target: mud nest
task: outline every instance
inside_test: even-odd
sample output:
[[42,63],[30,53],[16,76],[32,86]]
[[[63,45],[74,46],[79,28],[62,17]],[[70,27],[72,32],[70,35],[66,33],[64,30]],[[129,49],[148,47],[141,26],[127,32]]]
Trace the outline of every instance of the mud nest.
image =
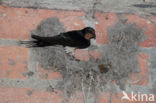
[[[60,46],[47,47],[41,48],[36,48],[34,49],[37,60],[41,66],[45,69],[52,69],[53,71],[57,71],[61,73],[63,78],[63,81],[59,82],[57,86],[55,88],[63,90],[66,96],[69,97],[76,91],[83,91],[84,95],[84,98],[88,98],[88,92],[90,95],[90,97],[95,94],[102,91],[115,91],[112,85],[112,82],[115,81],[116,83],[120,88],[120,89],[124,90],[126,85],[129,85],[129,77],[132,72],[137,72],[138,70],[138,61],[137,55],[138,53],[138,41],[140,41],[143,35],[141,29],[136,28],[136,24],[130,24],[124,23],[119,21],[118,23],[108,29],[109,40],[108,41],[108,45],[102,45],[99,47],[93,46],[89,48],[89,50],[93,50],[97,49],[101,51],[102,51],[102,56],[98,59],[94,59],[92,56],[89,61],[79,61],[74,58],[74,57],[69,55],[65,53],[64,48]],[[60,22],[56,17],[52,17],[42,21],[35,30],[32,31],[31,34],[43,36],[53,36],[65,31],[62,24]]]

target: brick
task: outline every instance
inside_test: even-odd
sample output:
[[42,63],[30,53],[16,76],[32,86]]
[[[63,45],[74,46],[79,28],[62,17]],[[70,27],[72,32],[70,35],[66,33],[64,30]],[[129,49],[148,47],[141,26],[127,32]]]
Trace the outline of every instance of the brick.
[[89,51],[89,54],[93,57],[95,58],[93,59],[98,59],[102,56],[102,52],[98,50],[93,50],[95,51]]
[[89,55],[89,51],[84,49],[85,50],[81,49],[77,49],[75,52],[75,58],[80,59],[78,60],[83,60],[88,61],[90,57]]
[[155,17],[154,16],[150,17],[152,18],[148,20],[148,19],[141,17],[137,15],[131,15],[130,14],[126,15],[126,16],[128,20],[128,23],[136,23],[136,25],[137,27],[142,29],[145,35],[147,36],[143,42],[139,42],[139,45],[143,47],[156,47],[156,34],[155,36],[156,30],[156,24]]
[[0,87],[0,103],[61,103],[63,102],[63,98],[61,96],[61,92],[59,92],[59,91],[55,93],[56,92],[49,92],[41,90],[28,88],[19,88],[7,87],[9,88],[5,87]]
[[64,27],[66,30],[81,29],[85,26],[81,17],[85,15],[85,13],[83,12],[66,11],[54,10],[35,9],[20,8],[16,8],[6,7],[0,6],[0,22],[1,20],[0,27],[0,38],[7,39],[18,39],[25,40],[29,39],[30,35],[30,31],[36,28],[42,20],[51,17],[55,17],[59,18],[59,20],[63,23]]
[[38,66],[38,77],[41,79],[46,79],[50,80],[57,79],[62,79],[62,75],[58,72],[54,72],[53,70],[48,68],[49,69],[44,69],[40,66]]
[[104,93],[100,93],[100,96],[98,98],[98,103],[111,103],[109,102],[110,98],[110,93],[108,92]]
[[83,49],[85,50],[79,49],[78,48],[75,52],[75,58],[80,59],[78,60],[83,60],[88,61],[89,60],[91,56],[95,59],[99,59],[101,57],[102,53],[102,52],[98,50],[95,50],[91,51],[87,50]]
[[62,23],[63,23],[65,28],[67,31],[71,30],[75,30],[84,28],[85,26],[84,22],[83,21],[82,16],[86,15],[85,14],[84,12],[80,12],[68,11],[69,12],[65,11],[59,11],[61,12],[56,12],[56,17],[58,17]]
[[14,47],[6,46],[0,46],[0,78],[12,78],[10,79],[16,78],[23,79],[25,78],[23,74],[21,73],[26,72],[28,71],[27,65],[28,57],[28,50],[27,48],[12,46]]
[[107,31],[108,27],[112,26],[117,22],[117,18],[116,14],[112,13],[96,13],[95,16],[96,20],[95,24],[96,32],[96,42],[100,44],[104,43],[105,45],[107,43],[108,35]]
[[76,92],[72,94],[72,95],[69,99],[69,103],[84,103],[83,93],[80,91],[76,91]]
[[138,56],[138,62],[139,62],[138,66],[141,70],[141,72],[139,73],[132,73],[130,77],[131,77],[132,83],[132,85],[141,85],[148,86],[149,84],[149,74],[148,67],[149,55],[144,53],[140,53]]
[[126,102],[124,103],[129,103],[128,100],[121,100],[121,99],[123,95],[120,93],[115,93],[117,94],[112,94],[112,103],[123,103]]
[[150,16],[149,20],[153,23],[156,24],[156,16]]

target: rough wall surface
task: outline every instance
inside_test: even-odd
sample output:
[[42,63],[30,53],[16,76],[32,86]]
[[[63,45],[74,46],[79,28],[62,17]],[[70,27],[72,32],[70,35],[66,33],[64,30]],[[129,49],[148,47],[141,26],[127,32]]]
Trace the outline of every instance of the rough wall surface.
[[136,13],[145,14],[156,13],[156,4],[155,6],[156,1],[154,0],[60,0],[56,2],[56,0],[1,0],[1,1],[3,5],[19,7],[36,8],[56,9],[71,10],[78,10],[89,11],[90,9],[94,9],[98,11],[111,12],[115,12],[122,13],[120,12],[131,13]]
[[[147,94],[152,94],[156,95],[156,16],[155,17],[156,9],[156,0],[134,0],[130,1],[112,0],[62,0],[58,1],[50,0],[0,0],[0,80],[0,103],[120,103],[128,102],[132,103],[135,101],[122,101],[121,99],[123,95],[123,89],[129,96],[133,90],[133,92]],[[80,29],[86,26],[93,26],[96,30],[96,43],[87,50],[75,50],[75,57],[72,57],[64,52],[63,47],[55,47],[30,49],[22,47],[17,44],[17,40],[29,40],[31,33],[44,36],[49,36],[57,34],[60,32],[77,29]],[[155,97],[155,101],[150,103],[156,102],[156,96]],[[145,100],[140,103],[146,102]]]

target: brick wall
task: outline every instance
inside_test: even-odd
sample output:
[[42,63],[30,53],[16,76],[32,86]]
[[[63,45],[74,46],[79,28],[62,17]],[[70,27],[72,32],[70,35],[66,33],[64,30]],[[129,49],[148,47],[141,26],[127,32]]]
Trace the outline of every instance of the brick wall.
[[[30,36],[30,31],[36,28],[39,23],[43,20],[50,17],[54,16],[58,18],[64,26],[65,30],[81,29],[87,25],[83,17],[87,14],[83,11],[61,10],[33,9],[29,8],[19,8],[3,6],[0,6],[0,103],[65,103],[65,98],[62,90],[54,90],[54,92],[52,88],[47,88],[49,84],[56,85],[55,82],[60,80],[63,78],[59,72],[55,72],[51,70],[46,70],[37,65],[37,63],[31,58],[33,54],[30,49],[18,46],[15,42],[19,40],[28,40]],[[128,19],[127,23],[136,23],[137,28],[141,28],[146,37],[143,42],[139,42],[140,50],[138,56],[138,66],[141,72],[131,74],[131,78],[132,84],[128,91],[138,91],[148,93],[156,93],[156,57],[156,15],[142,16],[138,14],[131,14],[123,13],[122,15]],[[93,20],[97,35],[96,42],[97,45],[107,45],[108,40],[108,36],[107,29],[113,25],[120,20],[120,14],[111,12],[112,13],[97,12],[93,15],[95,15],[95,19]],[[121,103],[122,90],[121,92],[120,89],[116,95],[111,92],[105,92],[98,94],[96,99],[98,103]],[[89,60],[90,56],[85,50],[77,50],[75,55],[77,59],[84,60]],[[70,103],[83,103],[83,98],[82,93],[78,91],[73,97],[69,98]],[[100,58],[101,52],[97,50],[98,51],[91,51],[90,54],[96,58]],[[48,92],[47,89],[52,89],[53,92]],[[134,82],[139,78],[140,78],[140,82]],[[112,84],[117,88],[115,83]]]

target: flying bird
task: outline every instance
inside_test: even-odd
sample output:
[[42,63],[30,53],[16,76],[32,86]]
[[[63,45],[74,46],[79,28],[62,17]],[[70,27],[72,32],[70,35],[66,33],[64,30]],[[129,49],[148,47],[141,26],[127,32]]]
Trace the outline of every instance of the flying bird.
[[86,27],[80,30],[75,30],[62,33],[59,34],[59,35],[48,37],[43,37],[35,35],[31,35],[31,37],[35,40],[25,41],[19,41],[20,44],[24,44],[27,48],[40,47],[53,46],[58,45],[62,45],[64,47],[74,47],[76,49],[84,49],[89,47],[91,43],[90,42],[91,39],[95,39],[96,37],[95,30],[91,27]]

